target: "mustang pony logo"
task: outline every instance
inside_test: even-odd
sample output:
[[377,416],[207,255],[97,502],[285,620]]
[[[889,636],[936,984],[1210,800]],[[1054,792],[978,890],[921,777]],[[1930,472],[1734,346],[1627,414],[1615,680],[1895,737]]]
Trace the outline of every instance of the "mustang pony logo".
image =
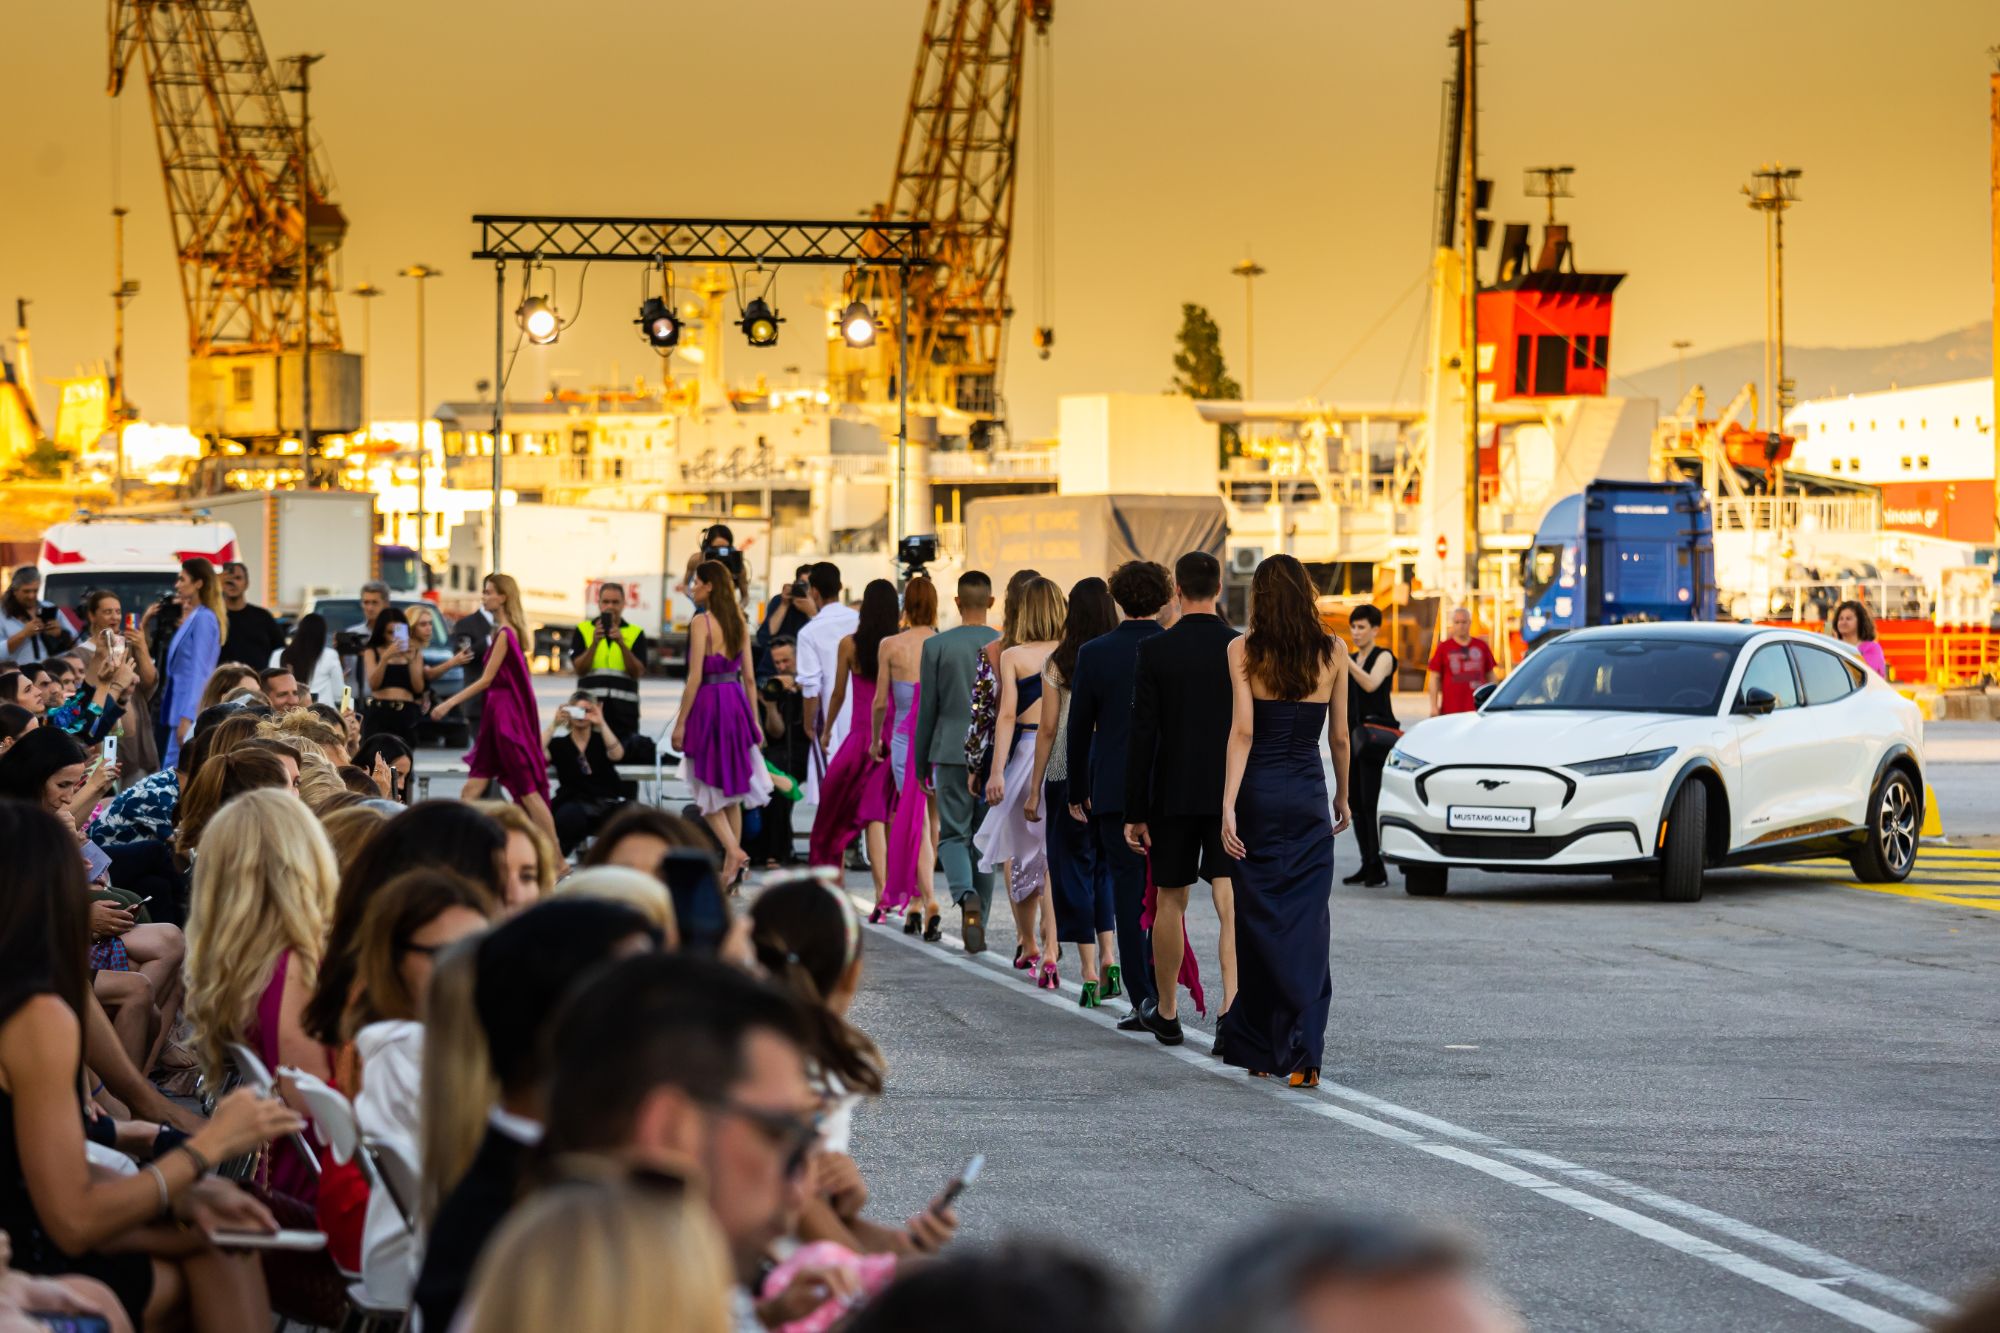
[[1479,779],[1476,784],[1489,792],[1495,790],[1501,786],[1508,785],[1508,780],[1488,779]]

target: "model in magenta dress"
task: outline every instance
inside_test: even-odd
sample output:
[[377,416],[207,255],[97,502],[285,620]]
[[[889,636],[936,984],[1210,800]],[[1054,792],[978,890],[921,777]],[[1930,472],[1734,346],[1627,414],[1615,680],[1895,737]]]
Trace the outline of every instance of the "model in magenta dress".
[[539,715],[526,656],[511,627],[502,624],[495,633],[489,652],[504,654],[498,673],[485,693],[484,705],[473,747],[464,758],[472,777],[498,782],[517,802],[535,794],[546,804],[551,794],[547,771],[548,762],[540,741]]
[[[828,766],[821,785],[821,802],[815,818],[809,844],[809,861],[814,866],[840,866],[847,850],[868,823],[888,823],[893,805],[892,780],[888,763],[871,757],[872,730],[866,725],[853,725]],[[853,692],[852,715],[856,720],[872,718],[876,681],[855,671],[850,680]]]
[[926,864],[925,847],[928,824],[928,803],[919,779],[921,766],[913,761],[911,742],[921,702],[921,682],[892,682],[893,701],[888,721],[891,731],[889,768],[895,783],[896,795],[888,841],[888,860],[884,893],[881,904],[885,913],[897,913],[921,899],[929,906],[932,902],[931,866]]
[[[687,715],[685,755],[691,793],[703,816],[714,814],[735,803],[753,809],[768,804],[774,787],[758,750],[758,732],[742,682],[740,661],[725,654],[709,653],[703,659],[701,684]],[[710,639],[719,639],[711,621]]]

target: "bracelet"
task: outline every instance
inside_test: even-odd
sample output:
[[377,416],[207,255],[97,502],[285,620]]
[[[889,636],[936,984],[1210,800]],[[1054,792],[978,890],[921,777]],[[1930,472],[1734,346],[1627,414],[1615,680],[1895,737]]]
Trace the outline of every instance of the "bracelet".
[[215,1167],[200,1152],[192,1147],[188,1140],[175,1145],[173,1151],[178,1151],[187,1155],[196,1167],[196,1180],[212,1175]]
[[144,1170],[154,1177],[159,1196],[158,1216],[164,1217],[171,1212],[171,1193],[163,1171],[155,1162],[144,1163]]

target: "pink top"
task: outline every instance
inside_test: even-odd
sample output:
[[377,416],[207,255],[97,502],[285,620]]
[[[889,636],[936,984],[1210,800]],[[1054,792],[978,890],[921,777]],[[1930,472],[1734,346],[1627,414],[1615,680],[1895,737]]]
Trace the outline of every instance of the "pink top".
[[1878,675],[1886,679],[1888,674],[1884,654],[1879,642],[1872,640],[1864,640],[1854,645],[1861,659]]

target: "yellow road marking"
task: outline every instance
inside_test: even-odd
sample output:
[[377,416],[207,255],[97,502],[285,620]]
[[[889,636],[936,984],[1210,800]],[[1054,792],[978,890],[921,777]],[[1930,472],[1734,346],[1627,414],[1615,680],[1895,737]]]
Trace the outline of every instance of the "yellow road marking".
[[1913,873],[1912,880],[1901,884],[1868,884],[1846,878],[1852,872],[1842,863],[1827,864],[1823,867],[1807,862],[1741,868],[1758,873],[1773,872],[1795,878],[1811,879],[1844,888],[1996,912],[2000,912],[2000,893],[1987,890],[1984,885],[1994,881],[1958,882],[1924,877],[1921,870]]

